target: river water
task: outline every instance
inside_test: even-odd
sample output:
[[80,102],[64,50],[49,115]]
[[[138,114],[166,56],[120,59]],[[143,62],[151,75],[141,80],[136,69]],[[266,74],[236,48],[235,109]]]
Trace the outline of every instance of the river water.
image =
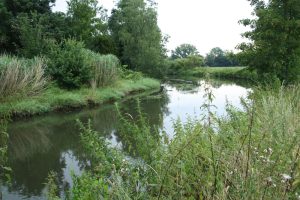
[[[10,135],[8,154],[9,154],[9,163],[13,171],[11,183],[7,184],[0,184],[3,200],[36,199],[46,199],[46,190],[45,183],[49,173],[53,172],[57,173],[59,182],[59,188],[62,196],[64,196],[66,190],[72,187],[72,178],[71,174],[80,175],[86,168],[89,162],[86,157],[79,140],[79,132],[75,120],[79,119],[84,122],[91,120],[94,129],[111,141],[112,145],[122,149],[122,140],[118,137],[117,130],[118,118],[115,105],[105,105],[98,108],[88,109],[81,111],[77,111],[66,113],[53,113],[11,123],[8,131]],[[199,117],[203,112],[200,108],[204,101],[204,85],[205,81],[200,80],[189,83],[182,83],[176,79],[176,83],[172,82],[164,83],[164,92],[140,98],[142,111],[148,115],[150,123],[159,127],[167,132],[171,138],[173,134],[173,130],[172,126],[174,121],[179,118],[183,121],[186,121],[188,117]],[[225,107],[227,102],[240,109],[240,97],[246,97],[248,92],[252,90],[243,84],[231,82],[224,82],[216,80],[212,80],[209,84],[211,86],[214,97],[212,104],[216,106],[215,113],[219,116],[226,114]],[[136,100],[133,99],[118,103],[121,110],[130,114],[136,117]]]

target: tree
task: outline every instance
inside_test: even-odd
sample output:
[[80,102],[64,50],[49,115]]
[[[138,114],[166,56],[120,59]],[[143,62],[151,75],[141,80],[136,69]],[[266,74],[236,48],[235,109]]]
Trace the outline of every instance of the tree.
[[259,75],[264,77],[267,76],[276,77],[283,81],[291,82],[300,79],[300,0],[275,0],[269,1],[267,5],[263,0],[251,0],[251,5],[254,6],[254,14],[257,18],[253,20],[247,19],[241,21],[241,23],[246,26],[250,26],[253,30],[242,34],[252,42],[248,43],[242,43],[239,47],[243,52],[241,56],[246,64],[250,66],[250,68],[257,70]]
[[112,15],[109,21],[109,26],[118,49],[118,55],[121,59],[122,63],[128,65],[130,68],[143,71],[149,73],[157,72],[162,61],[164,51],[162,42],[163,40],[161,32],[157,24],[157,14],[155,4],[150,1],[144,2],[144,0],[120,0],[117,5],[117,9],[112,10]]
[[1,0],[5,2],[4,4],[8,11],[11,12],[14,17],[21,13],[27,13],[36,12],[42,14],[51,12],[51,4],[55,3],[55,0]]
[[10,21],[12,17],[10,12],[8,11],[6,6],[4,0],[0,0],[0,36],[0,53],[2,53],[6,50],[9,49],[9,35],[10,25],[9,21]]
[[171,58],[174,59],[183,58],[187,58],[189,56],[195,56],[199,55],[199,53],[196,47],[190,44],[183,44],[179,46],[173,51],[172,52]]
[[22,15],[27,14],[28,18],[31,18],[32,14],[37,15],[35,14],[42,15],[51,15],[51,4],[55,2],[55,0],[0,0],[0,15],[1,19],[0,26],[0,37],[1,51],[12,53],[16,53],[18,49],[21,45],[20,37],[21,33],[19,31],[21,27],[15,26],[19,23],[16,23],[18,16]]
[[231,64],[229,60],[226,56],[226,52],[221,49],[222,48],[216,47],[215,47],[208,53],[205,59],[206,65],[214,67],[217,66],[221,67],[222,66],[230,66]]
[[20,54],[28,58],[33,58],[33,57],[38,55],[43,51],[44,47],[44,41],[45,33],[44,26],[42,23],[42,19],[39,15],[35,14],[33,14],[30,18],[27,13],[23,13],[18,15],[14,22],[16,28],[20,38],[20,46],[17,51]]
[[67,14],[69,18],[70,22],[71,37],[78,39],[76,40],[81,40],[85,43],[86,47],[95,51],[102,53],[115,53],[115,46],[111,36],[109,35],[108,28],[106,12],[102,7],[98,6],[98,0],[71,0],[68,4],[68,10]]

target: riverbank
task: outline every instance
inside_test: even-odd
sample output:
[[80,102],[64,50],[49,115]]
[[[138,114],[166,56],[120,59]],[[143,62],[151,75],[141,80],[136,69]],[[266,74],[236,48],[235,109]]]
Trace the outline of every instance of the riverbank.
[[78,90],[64,90],[54,86],[49,87],[43,92],[37,96],[25,98],[9,99],[1,103],[0,108],[0,118],[8,113],[14,118],[30,117],[30,116],[42,114],[54,111],[68,111],[82,108],[87,107],[91,107],[100,105],[105,103],[114,102],[119,100],[129,95],[154,90],[160,90],[160,82],[154,79],[148,78],[141,78],[135,81],[131,80],[120,80],[111,85],[110,86],[98,89],[83,88]]
[[234,79],[238,79],[254,81],[257,80],[257,76],[256,72],[252,71],[251,71],[246,67],[198,67],[187,71],[186,73],[188,76],[201,77],[205,77],[205,74],[208,73],[210,74],[210,77],[215,78]]

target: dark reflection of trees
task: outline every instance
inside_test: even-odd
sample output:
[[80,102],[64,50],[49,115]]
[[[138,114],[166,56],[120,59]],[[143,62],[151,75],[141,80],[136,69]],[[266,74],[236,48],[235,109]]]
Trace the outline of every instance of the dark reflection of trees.
[[[169,112],[167,105],[168,105],[169,101],[168,95],[164,91],[159,98],[147,98],[141,99],[141,109],[142,113],[146,116],[152,128],[154,128],[154,126],[157,131],[158,130],[163,128],[163,114],[168,114]],[[134,139],[127,135],[123,135],[121,131],[117,131],[116,134],[119,140],[119,141],[123,141],[123,150],[127,152],[132,155],[132,154],[135,150],[133,149],[138,145]],[[137,101],[133,100],[128,102],[121,107],[121,113],[126,113],[130,114],[133,118],[133,119],[137,119],[138,117],[137,105]],[[157,132],[153,131],[153,134],[160,134]],[[127,140],[132,140],[133,141],[129,141]],[[128,149],[132,149],[131,151]]]
[[193,93],[197,93],[197,90],[199,86],[200,85],[198,81],[193,80],[189,79],[183,80],[185,79],[171,79],[171,80],[167,82],[171,86],[176,88],[176,90],[184,92]]
[[254,85],[252,84],[248,81],[240,79],[231,79],[233,80],[227,79],[217,79],[215,78],[210,80],[210,84],[215,88],[217,89],[221,87],[221,86],[225,84],[226,86],[226,84],[230,85],[233,84],[243,87],[248,88],[252,88],[250,87]]
[[[118,117],[115,105],[108,105],[98,109],[91,109],[79,112],[52,114],[36,117],[29,120],[24,120],[11,124],[8,131],[10,135],[9,146],[8,152],[10,165],[13,170],[11,185],[8,185],[10,191],[19,193],[27,197],[33,196],[41,196],[44,188],[46,180],[50,171],[55,171],[58,175],[59,182],[62,189],[65,184],[64,176],[64,169],[66,166],[66,161],[63,156],[64,153],[71,152],[78,162],[80,169],[85,169],[89,164],[89,156],[85,154],[80,143],[79,132],[75,120],[78,119],[85,123],[90,119],[95,130],[106,137],[110,137],[111,133],[117,131]],[[149,117],[150,123],[160,127],[164,126],[161,116],[168,111],[167,105],[168,101],[166,93],[158,94],[159,98],[143,98],[141,104],[143,110]],[[136,101],[131,100],[120,104],[121,109],[136,116]],[[120,142],[123,138],[117,138]]]

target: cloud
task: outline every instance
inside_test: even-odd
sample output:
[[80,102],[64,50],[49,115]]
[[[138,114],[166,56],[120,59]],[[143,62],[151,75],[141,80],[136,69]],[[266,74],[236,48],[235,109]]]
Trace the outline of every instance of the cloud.
[[[183,43],[190,43],[196,46],[201,54],[206,54],[214,47],[220,47],[223,49],[233,50],[237,44],[243,41],[241,34],[242,33],[248,30],[248,29],[238,24],[238,20],[251,17],[252,8],[247,0],[168,0],[157,0],[158,6],[158,24],[164,34],[168,34],[171,38],[167,47],[171,50]],[[57,11],[66,11],[67,4],[66,4],[65,0],[56,0],[56,7],[52,10]],[[110,11],[116,3],[112,0],[99,0],[99,5],[102,5]]]

